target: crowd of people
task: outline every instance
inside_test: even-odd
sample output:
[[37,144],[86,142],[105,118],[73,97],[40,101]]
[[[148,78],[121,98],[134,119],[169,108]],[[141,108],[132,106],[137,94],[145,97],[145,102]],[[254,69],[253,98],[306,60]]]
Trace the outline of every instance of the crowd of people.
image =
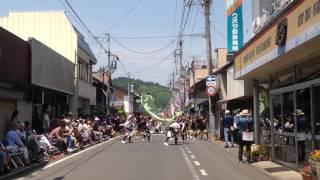
[[170,139],[174,139],[176,145],[178,140],[180,136],[183,142],[187,139],[191,139],[195,140],[199,136],[201,140],[205,134],[207,141],[209,138],[209,133],[207,129],[207,119],[206,119],[202,116],[198,116],[182,115],[177,118],[177,120],[169,125],[166,130],[166,134],[167,136],[164,145],[169,146],[168,142]]
[[98,117],[73,118],[72,113],[68,113],[66,116],[62,116],[50,121],[45,111],[42,116],[42,129],[37,132],[33,129],[29,121],[22,122],[18,120],[19,111],[13,112],[8,131],[7,131],[5,139],[1,140],[0,157],[0,172],[9,171],[13,169],[13,160],[8,154],[20,153],[24,156],[21,160],[24,166],[46,160],[51,160],[59,156],[79,151],[80,150],[89,145],[96,144],[115,136],[121,131],[123,131],[123,127],[120,126],[126,121],[126,116],[116,115],[109,115],[104,118]]
[[8,154],[17,153],[21,153],[23,164],[28,165],[35,162],[54,159],[58,156],[73,153],[78,151],[89,145],[98,143],[115,136],[120,133],[124,134],[122,143],[132,142],[133,132],[137,137],[141,137],[143,141],[151,142],[151,136],[152,132],[162,133],[166,131],[167,137],[164,145],[168,145],[169,139],[176,137],[181,137],[182,141],[189,139],[203,138],[203,136],[209,137],[206,128],[207,120],[201,116],[195,116],[183,115],[177,118],[174,123],[167,123],[163,121],[159,121],[154,119],[149,115],[142,113],[131,114],[127,116],[123,115],[109,115],[105,117],[82,117],[75,119],[72,113],[59,117],[54,120],[50,120],[45,110],[41,119],[41,130],[35,131],[29,121],[21,122],[18,118],[19,112],[15,111],[12,115],[10,126],[5,139],[1,141],[0,158],[0,171],[10,171],[12,168],[12,160]]
[[245,153],[246,160],[245,162],[249,163],[251,159],[251,147],[253,140],[253,119],[251,115],[247,109],[243,109],[245,110],[235,112],[232,116],[231,112],[229,110],[225,110],[225,116],[223,120],[225,148],[231,147],[235,147],[234,146],[235,139],[237,141],[239,148],[238,157],[238,161],[240,162],[244,162],[243,159],[243,149],[245,146],[246,150],[246,155]]

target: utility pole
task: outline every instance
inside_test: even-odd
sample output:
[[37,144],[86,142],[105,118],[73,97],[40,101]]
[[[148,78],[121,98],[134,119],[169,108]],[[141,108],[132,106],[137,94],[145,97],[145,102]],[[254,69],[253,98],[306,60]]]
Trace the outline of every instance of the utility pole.
[[175,102],[176,104],[175,100],[176,102],[175,95],[175,73],[173,70],[172,77],[172,82],[171,80],[172,84],[172,98],[173,112],[171,113],[174,113],[175,109]]
[[183,69],[182,54],[182,41],[180,38],[179,45],[179,71],[180,76],[179,79],[179,94],[180,110],[179,108],[180,112],[182,110],[183,100],[184,99],[183,92],[181,92],[182,86],[182,81],[181,81],[183,77]]
[[[211,76],[212,72],[212,53],[211,40],[210,21],[210,12],[212,0],[203,0],[204,11],[205,21],[205,32],[206,36],[207,52],[207,56],[208,72],[208,76]],[[214,142],[216,137],[216,131],[215,133],[216,128],[215,123],[215,118],[212,111],[212,105],[211,98],[212,97],[208,96],[209,106],[209,120],[208,118],[209,124],[209,129],[211,132],[212,138]]]
[[111,83],[110,81],[111,77],[111,62],[110,57],[111,59],[110,43],[110,34],[107,33],[106,36],[107,36],[108,48],[108,67],[107,65],[108,69],[108,84],[107,88],[108,86],[107,93],[107,114],[110,114],[110,103],[111,87],[110,89]]
[[131,113],[131,109],[130,98],[130,74],[128,71],[128,112]]

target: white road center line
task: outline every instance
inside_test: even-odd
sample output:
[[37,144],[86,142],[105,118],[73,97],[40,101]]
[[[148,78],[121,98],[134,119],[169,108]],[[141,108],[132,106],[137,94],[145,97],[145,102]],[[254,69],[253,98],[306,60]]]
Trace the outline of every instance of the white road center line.
[[190,154],[192,154],[192,152],[190,150],[186,151]]
[[200,166],[201,165],[199,161],[194,161],[194,163],[196,166]]
[[190,159],[195,159],[197,158],[193,155],[189,156],[192,158]]
[[192,164],[190,160],[183,149],[183,148],[180,147],[180,149],[187,164],[189,168],[194,179],[195,180],[200,180],[200,178],[197,173],[197,172]]
[[207,170],[201,169],[200,170],[201,175],[206,176],[208,176],[207,172],[205,171]]

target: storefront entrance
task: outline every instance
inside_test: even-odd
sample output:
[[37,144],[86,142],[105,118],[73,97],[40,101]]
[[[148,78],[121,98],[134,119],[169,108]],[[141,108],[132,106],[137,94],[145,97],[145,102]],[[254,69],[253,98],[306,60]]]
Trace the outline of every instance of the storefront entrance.
[[271,107],[272,133],[272,157],[275,161],[295,169],[307,162],[309,153],[314,149],[320,148],[320,79],[316,79],[314,80],[297,84],[270,91],[271,100],[270,103]]

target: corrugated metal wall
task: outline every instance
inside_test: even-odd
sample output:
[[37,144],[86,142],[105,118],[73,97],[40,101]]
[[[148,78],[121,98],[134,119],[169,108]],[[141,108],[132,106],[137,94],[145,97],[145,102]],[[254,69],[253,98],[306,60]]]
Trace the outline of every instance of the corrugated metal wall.
[[29,81],[28,74],[28,63],[30,59],[29,56],[29,48],[28,43],[19,38],[13,34],[4,29],[0,27],[0,81],[8,82],[12,83],[23,84],[27,83]]
[[8,17],[4,17],[0,18],[0,26],[12,32],[18,36],[26,41],[29,37],[33,37],[45,44],[57,52],[65,57],[72,62],[76,61],[77,41],[77,34],[74,29],[69,20],[63,11],[42,12],[41,11],[37,12],[10,12]]
[[31,80],[32,84],[35,84],[47,88],[70,94],[74,94],[74,85],[73,87],[75,65],[59,54],[46,46],[37,40],[32,38],[30,41],[31,51]]

